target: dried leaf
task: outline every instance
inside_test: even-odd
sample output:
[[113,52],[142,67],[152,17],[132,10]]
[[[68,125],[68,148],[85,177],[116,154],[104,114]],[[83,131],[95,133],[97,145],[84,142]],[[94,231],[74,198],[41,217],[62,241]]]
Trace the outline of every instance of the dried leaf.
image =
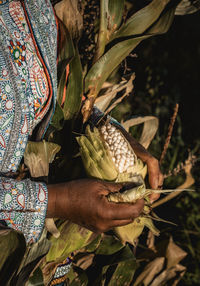
[[118,104],[127,96],[132,92],[133,88],[133,83],[132,83],[135,78],[135,74],[133,74],[130,79],[127,83],[125,87],[126,88],[124,94],[119,98],[105,111],[105,115],[111,112],[117,105]]
[[149,248],[154,251],[155,251],[155,236],[152,231],[149,231],[148,233],[147,244],[148,248]]
[[[133,87],[132,84],[133,79],[134,81],[133,74],[131,77],[131,81],[123,80],[118,84],[111,85],[110,84],[104,94],[96,98],[95,103],[95,104],[99,110],[100,109],[103,112],[107,109],[111,102],[116,96],[119,92],[125,89],[125,90],[129,90],[131,91]],[[131,88],[129,88],[127,87],[131,85]],[[104,89],[104,86],[103,87]]]
[[140,117],[142,116],[138,116],[124,122],[122,122],[123,127],[127,130],[125,131],[129,131],[130,127],[136,126],[144,123],[143,129],[139,142],[142,145],[147,149],[153,139],[158,129],[158,118],[153,116],[148,116]]
[[49,164],[53,161],[56,154],[60,149],[61,147],[58,145],[54,143],[47,142],[43,140],[42,142],[33,142],[29,141],[26,148],[24,155],[24,162],[29,169],[31,176],[34,177],[48,176],[49,170]]
[[159,257],[155,259],[152,262],[148,263],[142,272],[137,278],[133,286],[137,286],[141,284],[145,286],[148,286],[156,275],[162,270],[164,266],[165,258],[163,257]]
[[188,0],[182,0],[177,7],[175,13],[175,15],[182,15],[191,14],[197,12],[200,8],[200,0],[192,0],[194,1]]
[[53,218],[46,218],[45,221],[45,226],[48,232],[49,232],[56,238],[58,238],[60,236],[60,232],[56,226]]
[[187,254],[186,252],[176,245],[173,241],[172,237],[170,237],[170,238],[166,253],[167,263],[167,268],[170,268],[177,265]]
[[77,37],[81,35],[81,32],[83,28],[83,18],[79,11],[77,7],[78,1],[76,0],[62,0],[54,6],[54,7],[56,14],[58,17],[65,25],[72,35],[73,37]]
[[177,278],[178,280],[181,274],[182,277],[186,270],[186,267],[185,267],[181,265],[177,264],[176,266],[169,268],[165,270],[158,276],[154,279],[154,281],[148,286],[165,286],[167,281],[172,280],[170,279],[175,278],[177,276],[176,280]]
[[84,255],[79,259],[78,260],[76,263],[76,266],[80,267],[81,269],[85,270],[92,264],[94,256],[96,255],[91,253],[90,254],[86,254]]

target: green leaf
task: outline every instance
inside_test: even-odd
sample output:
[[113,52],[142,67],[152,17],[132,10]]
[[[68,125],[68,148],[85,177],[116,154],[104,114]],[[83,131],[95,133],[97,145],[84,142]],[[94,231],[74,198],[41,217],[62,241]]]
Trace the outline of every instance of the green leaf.
[[106,255],[110,255],[115,253],[124,247],[124,245],[116,238],[115,237],[110,235],[106,235],[101,242],[101,243],[95,252],[97,254]]
[[28,286],[44,286],[43,275],[43,274],[40,268],[38,267],[33,273],[29,279],[28,282]]
[[120,42],[115,45],[96,62],[89,71],[85,79],[85,92],[90,91],[87,98],[95,98],[98,94],[103,84],[112,72],[131,52],[141,41],[150,37],[157,34],[161,34],[166,32],[169,28],[172,22],[174,16],[174,12],[175,8],[173,6],[171,9],[167,10],[163,13],[155,24],[142,36],[131,39],[125,40]]
[[2,226],[0,226],[0,250],[1,248],[0,255],[0,284],[3,285],[10,285],[9,281],[10,281],[14,274],[16,274],[16,271],[19,267],[26,249],[26,246],[25,239],[22,233],[6,227]]
[[108,27],[109,29],[111,34],[119,27],[121,23],[124,10],[124,0],[109,0],[109,10]]
[[75,53],[74,47],[70,34],[65,26],[60,21],[60,27],[61,31],[60,35],[61,35],[58,45],[60,48],[60,50],[58,50],[59,55],[58,56],[57,76],[58,85],[57,96],[57,100],[61,106],[62,101],[63,93],[65,87],[66,73],[66,69],[67,65],[71,60],[74,57]]
[[88,279],[85,271],[80,268],[81,267],[73,266],[73,271],[77,273],[77,278],[76,276],[70,284],[69,282],[69,286],[86,286],[88,283]]
[[64,114],[62,109],[58,101],[57,102],[55,110],[53,117],[51,121],[51,125],[58,130],[61,130],[63,126],[64,122]]
[[77,115],[80,109],[82,100],[83,90],[83,75],[81,63],[78,51],[78,49],[76,46],[75,51],[75,55],[71,62],[70,63],[69,70],[70,70],[68,82],[66,92],[66,99],[65,99],[63,111],[65,120],[67,120],[71,119]]
[[127,261],[132,261],[136,262],[135,258],[132,251],[128,245],[126,245],[118,251],[111,255],[101,255],[99,254],[95,255],[94,259],[93,260],[93,264],[88,268],[86,272],[88,277],[89,283],[89,285],[101,286],[102,285],[106,285],[108,284],[103,284],[103,280],[104,281],[106,277],[105,276],[109,267],[107,266],[113,266],[114,270],[118,263],[124,262]]
[[88,97],[95,97],[99,92],[103,84],[112,72],[130,53],[142,40],[149,37],[149,35],[148,35],[137,38],[126,40],[119,43],[115,45],[96,62],[89,71],[85,79],[85,92],[88,92],[90,89],[90,95],[89,93]]
[[61,262],[73,252],[82,248],[89,244],[92,233],[92,232],[80,226],[69,221],[64,221],[58,229],[60,231],[60,235],[58,239],[52,236],[50,238],[51,243],[51,247],[47,255],[46,256],[46,262],[52,262],[52,261],[60,263]]
[[107,40],[107,35],[108,17],[108,1],[110,0],[100,0],[100,18],[99,31],[97,43],[95,56],[94,57],[94,62],[96,62],[102,55],[104,53]]
[[115,38],[131,36],[138,35],[143,33],[157,20],[161,13],[169,2],[171,1],[169,0],[153,0],[150,4],[141,9],[129,18],[123,26],[115,33],[113,35],[111,41]]
[[99,254],[94,257],[94,263],[104,266],[108,265],[112,265],[117,264],[121,262],[134,259],[135,260],[133,253],[128,245],[125,246],[116,252],[110,255],[101,255]]
[[137,264],[135,260],[134,259],[130,259],[130,260],[125,261],[118,264],[116,269],[111,279],[108,284],[108,286],[129,286],[131,281],[132,281],[134,275],[137,268]]
[[90,244],[85,247],[85,251],[90,252],[91,252],[95,251],[100,244],[102,239],[102,235],[101,234],[97,236]]

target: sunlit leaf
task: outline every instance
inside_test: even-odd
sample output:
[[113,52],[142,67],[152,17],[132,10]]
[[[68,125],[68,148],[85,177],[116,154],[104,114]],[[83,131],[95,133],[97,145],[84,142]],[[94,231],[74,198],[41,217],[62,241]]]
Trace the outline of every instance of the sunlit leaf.
[[125,37],[129,36],[138,35],[143,33],[157,20],[161,13],[169,2],[171,1],[169,0],[153,0],[150,4],[141,9],[129,18],[125,23],[118,31],[113,34],[112,39],[121,37]]
[[92,108],[95,100],[103,84],[116,67],[122,62],[141,41],[153,35],[165,33],[169,28],[172,22],[174,15],[175,8],[173,7],[167,10],[163,13],[155,24],[153,24],[151,28],[142,36],[125,40],[116,44],[105,53],[92,67],[89,71],[85,79],[85,92],[88,92],[87,99],[83,107],[82,111],[84,119],[83,122],[87,121],[88,118],[91,113]]
[[66,68],[69,63],[74,56],[75,54],[74,46],[71,38],[70,34],[64,25],[65,24],[60,23],[60,29],[61,29],[58,46],[59,46],[58,55],[57,75],[58,85],[57,96],[57,100],[61,106],[62,103],[63,95],[65,87],[66,79]]
[[146,148],[148,148],[158,129],[158,118],[157,118],[153,116],[137,116],[135,117],[130,119],[122,123],[123,126],[128,132],[131,127],[136,126],[140,124],[144,124],[143,126],[143,130],[139,141],[141,145],[142,145]]
[[79,110],[80,110],[83,92],[83,79],[82,68],[80,60],[79,53],[77,47],[75,49],[75,55],[69,65],[69,74],[68,83],[66,89],[66,96],[63,109],[65,121],[71,119],[78,114]]

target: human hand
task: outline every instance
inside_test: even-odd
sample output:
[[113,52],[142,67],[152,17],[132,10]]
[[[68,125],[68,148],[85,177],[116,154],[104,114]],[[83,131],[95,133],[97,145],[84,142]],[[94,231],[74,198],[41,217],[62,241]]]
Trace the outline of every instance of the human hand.
[[[158,160],[154,157],[139,143],[121,126],[117,124],[114,124],[122,133],[129,142],[129,143],[133,149],[133,150],[139,159],[140,158],[143,162],[147,164],[148,174],[148,178],[150,186],[153,189],[158,189],[162,187],[163,181],[163,175],[161,172]],[[150,201],[152,202],[158,199],[160,195],[158,194],[153,194],[151,195],[150,196]]]
[[[108,183],[103,181],[90,179],[84,179],[73,181],[63,184],[53,185],[48,186],[49,194],[49,202],[47,214],[48,217],[56,217],[68,219],[75,223],[85,227],[95,232],[104,232],[115,227],[125,225],[131,223],[135,218],[139,216],[143,209],[144,205],[144,200],[138,200],[135,204],[127,203],[114,203],[108,201],[107,196],[109,193],[118,191],[122,188],[123,184]],[[55,207],[52,208],[52,196],[54,197]]]

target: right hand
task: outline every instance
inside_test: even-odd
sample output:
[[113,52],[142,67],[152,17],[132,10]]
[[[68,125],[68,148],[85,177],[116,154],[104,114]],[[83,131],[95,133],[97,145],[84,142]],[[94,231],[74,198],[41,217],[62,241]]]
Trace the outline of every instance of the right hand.
[[[63,184],[52,185],[48,186],[49,192],[49,203],[47,213],[47,217],[56,217],[68,219],[75,223],[85,227],[94,232],[105,232],[114,227],[121,226],[131,223],[135,218],[139,216],[143,209],[144,205],[144,200],[142,199],[133,204],[129,203],[117,203],[109,202],[106,196],[110,193],[119,191],[122,188],[123,184],[110,183],[98,180],[90,179],[79,180],[73,181]],[[54,211],[51,208],[52,204],[51,200],[51,196],[56,198]]]

